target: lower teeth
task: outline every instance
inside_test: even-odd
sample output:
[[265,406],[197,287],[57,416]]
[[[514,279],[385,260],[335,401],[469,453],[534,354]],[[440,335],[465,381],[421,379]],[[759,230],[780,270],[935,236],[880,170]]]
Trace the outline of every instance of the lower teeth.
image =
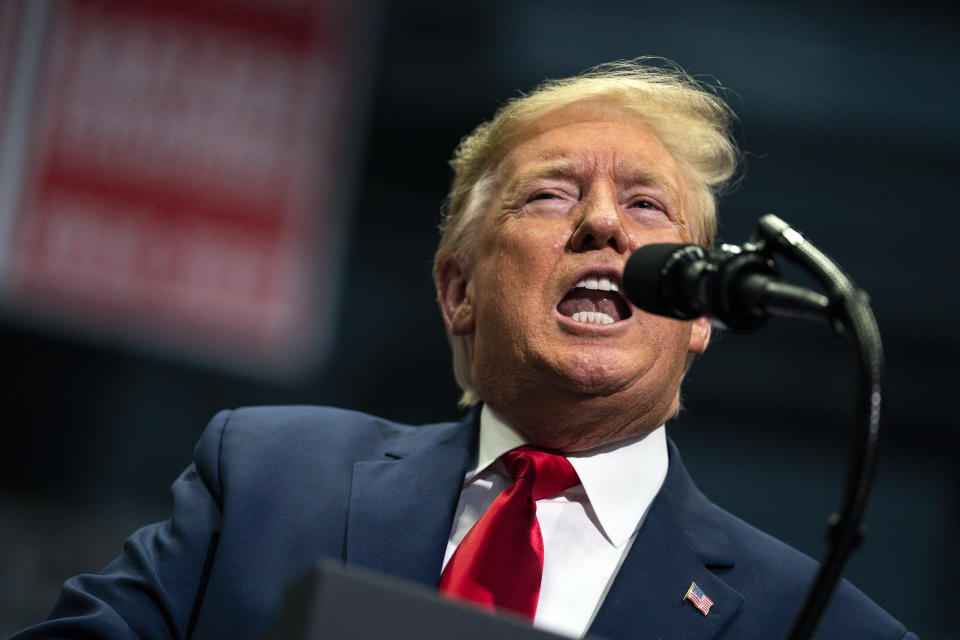
[[571,316],[574,321],[583,323],[604,324],[610,324],[614,323],[614,319],[606,313],[590,311],[584,311],[582,312],[576,312]]

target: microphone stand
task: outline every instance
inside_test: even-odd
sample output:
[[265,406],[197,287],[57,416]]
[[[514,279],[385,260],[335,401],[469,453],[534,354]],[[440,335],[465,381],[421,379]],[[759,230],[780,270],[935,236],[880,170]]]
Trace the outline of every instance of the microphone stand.
[[[845,337],[855,356],[856,376],[854,426],[848,457],[846,483],[842,504],[838,512],[829,517],[827,530],[828,550],[787,635],[788,640],[804,640],[813,637],[851,554],[860,544],[865,534],[861,523],[869,498],[877,460],[884,377],[883,353],[880,333],[865,292],[859,290],[839,266],[778,217],[768,214],[759,219],[754,241],[762,253],[777,252],[807,271],[825,288],[829,302],[823,305],[821,316],[828,320],[836,333]],[[769,314],[812,315],[809,311],[799,314],[772,306],[766,310]]]

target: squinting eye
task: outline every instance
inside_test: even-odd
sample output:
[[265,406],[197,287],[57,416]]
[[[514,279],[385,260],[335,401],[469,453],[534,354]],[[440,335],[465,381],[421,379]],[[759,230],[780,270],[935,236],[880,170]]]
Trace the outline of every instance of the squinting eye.
[[556,188],[538,189],[525,195],[526,200],[521,206],[522,210],[529,214],[542,217],[556,217],[565,215],[577,202],[576,195],[567,190]]
[[656,208],[656,206],[651,202],[644,200],[639,200],[631,204],[632,207],[645,208]]

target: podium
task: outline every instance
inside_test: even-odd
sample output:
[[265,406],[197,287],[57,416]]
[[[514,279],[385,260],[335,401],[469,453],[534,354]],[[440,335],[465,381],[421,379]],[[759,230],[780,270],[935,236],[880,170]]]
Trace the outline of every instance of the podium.
[[347,568],[333,561],[322,561],[310,572],[292,583],[289,587],[280,613],[263,640],[370,640],[382,638],[393,640],[414,640],[452,638],[459,640],[560,640],[564,637],[532,627],[525,619],[491,613],[441,597],[422,586],[359,568]]

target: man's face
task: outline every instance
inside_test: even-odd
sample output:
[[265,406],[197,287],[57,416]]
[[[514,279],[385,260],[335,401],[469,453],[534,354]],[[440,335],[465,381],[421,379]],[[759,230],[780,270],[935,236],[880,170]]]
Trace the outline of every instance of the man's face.
[[[548,116],[506,155],[498,170],[498,191],[482,215],[470,264],[462,265],[462,294],[452,296],[457,313],[449,313],[440,294],[451,331],[468,335],[473,352],[472,377],[479,396],[520,428],[538,431],[536,415],[557,416],[571,406],[621,424],[608,426],[617,433],[595,434],[602,441],[638,435],[659,425],[674,412],[686,353],[703,351],[709,334],[706,323],[683,322],[643,313],[618,293],[623,267],[632,250],[649,243],[689,241],[685,216],[684,185],[674,160],[655,136],[634,117],[615,109],[576,105]],[[570,449],[554,435],[527,434],[542,445]]]

